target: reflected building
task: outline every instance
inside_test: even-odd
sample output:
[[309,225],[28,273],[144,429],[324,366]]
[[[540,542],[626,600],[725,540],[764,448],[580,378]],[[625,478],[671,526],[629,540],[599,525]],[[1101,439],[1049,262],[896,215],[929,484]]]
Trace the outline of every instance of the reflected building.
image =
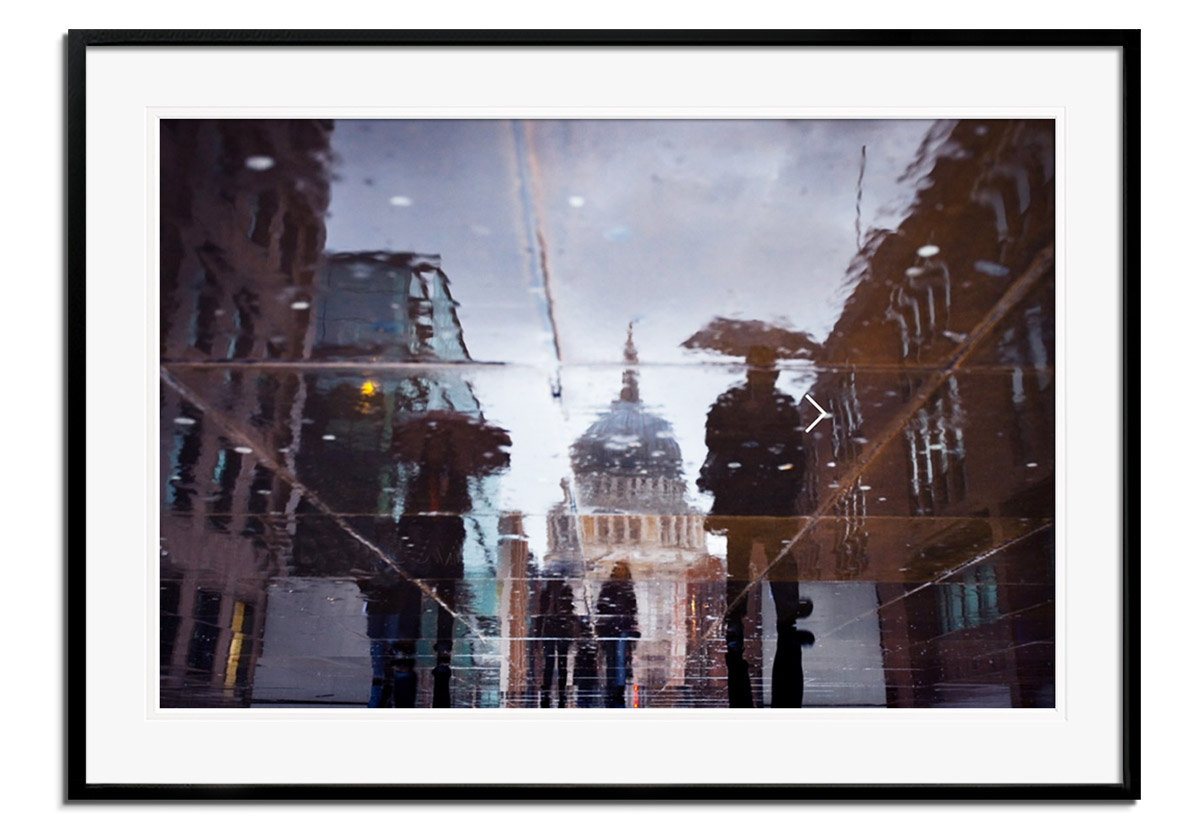
[[[820,355],[825,368],[810,391],[834,416],[813,434],[819,487],[832,486],[884,429],[872,410],[923,397],[922,403],[850,486],[841,487],[832,514],[834,565],[817,570],[818,578],[876,580],[889,705],[908,705],[1053,706],[1054,612],[1054,408],[1053,363],[1054,122],[1048,121],[965,120],[936,126],[924,148],[929,164],[909,213],[896,232],[874,232],[852,269],[854,288]],[[999,304],[1008,312],[989,332],[974,334]],[[903,525],[888,525],[888,516],[905,517]],[[931,392],[925,387],[933,376],[941,381]]]
[[[386,253],[326,254],[318,289],[312,358],[332,360],[355,356],[405,364],[385,375],[335,371],[310,378],[299,447],[314,454],[297,464],[298,476],[306,486],[320,485],[322,503],[355,514],[348,522],[315,515],[299,518],[291,572],[315,580],[356,580],[364,602],[373,671],[368,706],[472,705],[498,693],[497,673],[473,666],[488,629],[457,619],[463,611],[476,616],[496,613],[487,589],[469,589],[464,582],[465,564],[495,557],[504,533],[495,514],[473,515],[472,511],[491,511],[496,472],[507,465],[507,435],[488,425],[467,377],[455,363],[470,361],[447,278],[436,255]],[[349,678],[325,691],[348,701],[361,695]],[[504,529],[520,532],[520,516],[506,519]],[[255,702],[269,702],[269,697],[256,693]]]
[[[548,550],[541,567],[540,625],[571,633],[570,682],[578,706],[657,706],[717,704],[724,694],[719,635],[711,632],[724,607],[724,563],[707,551],[703,515],[689,503],[680,450],[669,423],[652,412],[641,397],[631,330],[625,349],[626,366],[617,398],[570,448],[574,484],[564,483],[564,500],[548,513]],[[543,669],[549,645],[537,646]],[[563,587],[570,587],[570,610],[564,602]],[[543,680],[539,689],[555,688]]]
[[160,355],[163,360],[206,359],[294,359],[306,356],[311,338],[312,313],[308,306],[313,294],[325,244],[325,215],[329,207],[332,120],[161,120],[160,125]]
[[[448,687],[429,675],[438,665],[455,665],[457,704],[486,703],[497,691],[494,672],[472,667],[474,652],[490,656],[489,627],[464,627],[455,610],[491,594],[464,588],[462,562],[494,562],[502,530],[495,516],[472,516],[471,510],[490,510],[496,472],[507,463],[505,434],[486,425],[469,381],[453,364],[470,361],[448,281],[436,254],[324,252],[332,122],[322,121],[170,121],[162,121],[161,265],[162,311],[161,481],[160,698],[164,707],[304,702],[363,704],[373,699],[370,640],[408,638],[422,670],[410,702],[449,704]],[[384,376],[343,368],[286,368],[290,363],[350,360],[410,364]],[[351,597],[364,608],[329,624],[341,629],[312,638],[313,605],[332,610]],[[475,465],[445,454],[466,439],[474,443]],[[434,569],[422,559],[435,555],[442,561]],[[469,612],[495,614],[490,603]],[[520,515],[503,527],[520,531]]]
[[361,253],[334,253],[325,255],[319,281],[312,359],[342,358],[411,361],[458,362],[470,360],[457,313],[458,304],[450,294],[449,280],[441,269],[439,256],[403,253],[369,252]]
[[[329,122],[313,121],[165,120],[161,122],[160,229],[161,355],[164,362],[209,359],[269,359],[303,354],[311,336],[309,313],[290,305],[311,295],[324,242],[324,216],[329,200]],[[267,513],[294,510],[300,499],[294,488],[219,421],[200,410],[176,389],[163,385],[160,398],[161,452],[160,664],[162,705],[246,705],[256,664],[261,653],[268,583],[288,562],[290,536],[285,525]],[[260,387],[245,410],[260,426],[267,451],[290,445],[295,435],[292,419],[302,409],[304,397],[294,381],[280,380]],[[242,374],[230,371],[231,384],[241,384]]]
[[519,707],[534,705],[538,693],[534,664],[538,654],[531,633],[537,602],[531,594],[536,590],[539,572],[535,558],[530,549],[520,513],[510,513],[501,517],[496,569],[497,615],[504,617],[497,628],[500,639],[498,670],[498,692],[496,706]]

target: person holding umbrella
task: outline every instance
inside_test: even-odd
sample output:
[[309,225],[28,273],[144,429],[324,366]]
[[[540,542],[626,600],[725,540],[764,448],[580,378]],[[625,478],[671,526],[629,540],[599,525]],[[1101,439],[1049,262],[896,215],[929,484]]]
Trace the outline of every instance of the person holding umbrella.
[[463,516],[472,506],[468,478],[504,469],[510,459],[504,448],[512,444],[507,432],[473,416],[447,411],[432,411],[409,416],[394,425],[390,451],[393,458],[410,466],[402,513],[395,531],[395,573],[364,582],[374,681],[368,706],[413,707],[417,696],[416,649],[420,636],[422,594],[432,596],[438,606],[432,706],[450,707],[450,669],[457,584],[463,577],[463,548],[466,532]]
[[[753,706],[748,665],[744,655],[744,621],[747,611],[746,589],[751,585],[750,558],[754,543],[761,543],[769,560],[774,560],[799,530],[798,516],[802,513],[806,453],[801,442],[802,418],[795,400],[775,387],[778,376],[776,348],[758,344],[746,351],[747,380],[718,397],[708,415],[706,427],[708,454],[697,483],[700,489],[714,495],[706,529],[727,535],[727,560],[726,659],[731,707]],[[800,646],[813,644],[812,634],[795,628],[795,621],[812,613],[812,601],[800,598],[796,574],[782,563],[773,565],[768,574],[777,618],[778,644],[772,679],[772,707],[800,706],[804,680],[800,668]]]

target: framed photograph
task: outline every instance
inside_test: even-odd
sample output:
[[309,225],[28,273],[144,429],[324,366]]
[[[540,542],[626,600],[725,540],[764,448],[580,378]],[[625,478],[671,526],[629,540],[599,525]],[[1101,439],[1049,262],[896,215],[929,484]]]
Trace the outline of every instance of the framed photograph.
[[1139,798],[1138,419],[1139,32],[71,32],[68,37],[68,409],[70,415],[68,576],[68,799],[1135,799]]

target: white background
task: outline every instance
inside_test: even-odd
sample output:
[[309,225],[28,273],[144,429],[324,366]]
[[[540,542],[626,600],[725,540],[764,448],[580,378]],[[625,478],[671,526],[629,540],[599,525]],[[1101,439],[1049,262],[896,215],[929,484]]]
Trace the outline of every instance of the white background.
[[[677,16],[653,13],[640,3],[586,7],[572,15],[520,15],[510,6],[471,14],[461,2],[439,19],[405,10],[391,18],[339,4],[336,17],[305,16],[289,3],[279,15],[238,4],[214,2],[205,20],[140,4],[108,5],[100,17],[83,5],[64,3],[13,29],[4,55],[9,127],[4,237],[17,263],[7,275],[7,325],[2,332],[8,371],[4,437],[9,452],[4,489],[9,572],[4,602],[6,744],[4,790],[9,820],[45,822],[50,834],[210,836],[225,831],[316,836],[398,828],[397,817],[378,806],[213,807],[62,806],[61,593],[62,583],[60,418],[62,227],[62,32],[72,26],[136,27],[241,26],[582,26],[598,21],[608,26],[670,26]],[[1143,2],[1139,15],[1115,19],[1090,10],[1086,25],[1147,26],[1143,41],[1144,225],[1143,282],[1147,292],[1143,373],[1150,437],[1145,446],[1143,543],[1144,761],[1144,803],[1130,806],[981,806],[969,814],[933,812],[932,806],[642,806],[618,813],[608,806],[531,816],[525,807],[457,806],[452,821],[454,835],[555,825],[581,836],[611,836],[617,826],[637,832],[773,833],[782,831],[923,837],[952,827],[974,837],[1006,836],[1019,829],[1050,837],[1060,832],[1168,830],[1167,819],[1184,816],[1195,775],[1195,652],[1184,646],[1194,635],[1195,608],[1189,574],[1195,548],[1170,530],[1194,512],[1184,507],[1190,455],[1190,386],[1175,381],[1196,300],[1188,245],[1194,238],[1196,179],[1190,153],[1198,130],[1188,91],[1197,72],[1193,48],[1177,20]],[[925,4],[921,10],[861,2],[838,17],[803,8],[789,21],[744,2],[724,20],[705,20],[689,9],[688,25],[775,26],[840,26],[866,22],[876,26],[1073,26],[1078,15],[1055,14],[1043,3],[1014,3],[967,17],[952,4]],[[409,808],[399,821],[406,833],[447,829],[447,806]]]
[[[88,782],[105,783],[491,782],[630,783],[1115,783],[1119,778],[1118,565],[1116,367],[1118,260],[1117,53],[1113,50],[921,50],[899,56],[863,50],[553,50],[204,50],[111,48],[90,51],[88,62],[88,142],[87,590]],[[155,322],[138,311],[149,282],[135,261],[155,240],[156,224],[144,220],[156,193],[147,171],[147,107],[157,103],[282,108],[398,102],[418,108],[464,103],[492,108],[631,106],[650,110],[704,107],[866,108],[874,116],[896,114],[879,102],[909,104],[913,99],[935,110],[1067,107],[1055,180],[1065,191],[1056,237],[1067,305],[1059,309],[1058,392],[1066,391],[1065,431],[1057,433],[1059,494],[1057,573],[1060,678],[1057,713],[1044,710],[762,710],[745,717],[728,711],[644,711],[635,717],[572,711],[565,721],[517,710],[460,712],[445,719],[428,710],[373,714],[288,710],[158,712],[148,722],[141,700],[155,683],[132,649],[154,624],[139,592],[153,592],[157,537],[139,513],[157,508],[146,492],[158,476],[153,430],[157,425],[154,353]],[[138,452],[150,453],[141,480],[136,469]],[[421,80],[399,91],[395,79]]]

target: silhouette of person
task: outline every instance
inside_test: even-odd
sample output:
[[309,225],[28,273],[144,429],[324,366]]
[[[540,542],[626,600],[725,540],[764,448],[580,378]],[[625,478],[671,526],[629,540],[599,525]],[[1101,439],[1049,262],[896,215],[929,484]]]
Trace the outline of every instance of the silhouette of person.
[[[373,675],[368,707],[414,707],[417,693],[416,650],[421,634],[421,591],[413,582],[401,581],[388,588],[365,593]],[[450,707],[450,655],[452,648],[453,615],[439,604],[435,648],[437,660],[433,672],[433,695],[431,705],[436,708]]]
[[[753,706],[749,666],[745,659],[744,621],[747,611],[746,591],[751,582],[750,559],[754,544],[761,543],[769,561],[774,560],[799,530],[805,463],[801,434],[804,427],[797,402],[775,387],[778,376],[775,352],[757,345],[747,353],[747,381],[718,396],[708,415],[706,427],[708,454],[697,484],[715,497],[705,529],[727,535],[726,660],[731,707]],[[777,618],[778,645],[772,673],[772,707],[799,706],[803,692],[800,647],[814,642],[811,632],[797,630],[794,622],[811,614],[812,602],[800,599],[796,571],[778,562],[767,573]]]
[[637,628],[637,603],[630,569],[626,562],[618,561],[614,567],[609,580],[602,585],[596,607],[596,629],[605,658],[606,685],[605,706],[610,707],[624,707],[626,703],[626,689],[630,676],[633,648],[640,634]]
[[594,708],[600,705],[602,691],[599,670],[599,642],[592,625],[587,618],[581,618],[581,625],[574,665],[574,678],[576,701],[576,706],[580,708]]
[[[413,707],[417,696],[416,651],[421,634],[421,603],[424,592],[433,592],[437,610],[432,707],[449,707],[456,585],[463,576],[463,549],[466,531],[462,514],[471,509],[467,472],[455,464],[448,436],[431,432],[425,440],[415,475],[407,488],[402,515],[395,531],[397,560],[407,577],[396,574],[385,576],[360,584],[365,596],[373,675],[369,706]],[[415,583],[427,580],[427,590]]]
[[567,661],[570,648],[580,625],[574,609],[574,594],[570,584],[565,579],[554,577],[545,582],[539,596],[538,611],[534,623],[534,633],[541,641],[544,664],[540,698],[540,706],[548,709],[551,705],[551,694],[557,672],[557,704],[561,709],[567,706]]

